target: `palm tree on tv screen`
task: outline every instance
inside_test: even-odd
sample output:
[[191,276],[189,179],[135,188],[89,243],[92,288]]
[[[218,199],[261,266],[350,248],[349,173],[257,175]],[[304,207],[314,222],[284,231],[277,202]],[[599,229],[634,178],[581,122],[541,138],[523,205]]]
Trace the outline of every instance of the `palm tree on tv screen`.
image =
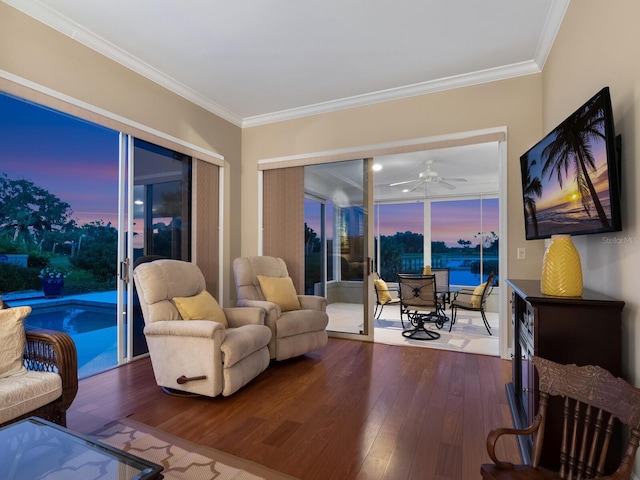
[[543,164],[542,175],[549,171],[549,178],[556,172],[558,182],[561,188],[563,181],[563,173],[566,175],[571,164],[575,165],[575,179],[585,212],[591,217],[590,202],[594,205],[603,228],[609,228],[609,222],[590,177],[589,170],[596,171],[590,140],[595,139],[604,139],[604,104],[602,96],[596,96],[575,114],[570,117],[553,131],[555,139],[542,150]]
[[528,234],[529,226],[530,221],[534,230],[534,236],[539,236],[536,202],[533,195],[539,198],[541,197],[543,188],[539,177],[530,178],[532,177],[531,167],[536,164],[536,160],[529,162],[528,155],[521,156],[521,172],[523,189],[525,229]]

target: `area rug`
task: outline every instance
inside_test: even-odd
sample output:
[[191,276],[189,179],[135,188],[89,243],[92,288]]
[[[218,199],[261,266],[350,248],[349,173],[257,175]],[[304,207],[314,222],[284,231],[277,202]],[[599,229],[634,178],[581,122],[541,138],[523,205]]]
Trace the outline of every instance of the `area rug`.
[[163,466],[164,479],[197,480],[297,480],[293,477],[270,469],[261,465],[209,447],[196,444],[164,432],[163,431],[129,419],[122,419],[106,425],[91,436],[102,442]]

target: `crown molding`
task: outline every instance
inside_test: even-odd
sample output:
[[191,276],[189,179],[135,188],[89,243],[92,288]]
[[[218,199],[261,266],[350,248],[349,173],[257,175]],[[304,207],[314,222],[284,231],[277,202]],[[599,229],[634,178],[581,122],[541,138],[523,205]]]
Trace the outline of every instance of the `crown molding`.
[[192,90],[171,77],[154,68],[137,58],[53,10],[41,0],[1,0],[5,3],[10,5],[31,17],[107,57],[193,103],[238,126],[242,126],[242,118],[234,113]]
[[539,66],[541,71],[543,69],[567,10],[569,6],[570,0],[554,0],[548,14],[536,53],[534,57],[535,63]]
[[28,15],[156,83],[229,122],[240,127],[245,128],[257,126],[385,102],[522,76],[541,72],[548,56],[569,4],[570,0],[554,0],[545,24],[544,30],[537,48],[534,60],[449,77],[331,101],[275,112],[243,118],[187,87],[171,77],[154,68],[53,10],[41,0],[1,0]]
[[458,75],[426,82],[355,96],[277,112],[245,118],[242,123],[243,128],[256,126],[347,109],[432,93],[501,80],[531,74],[540,73],[540,69],[535,61],[528,61],[466,74]]

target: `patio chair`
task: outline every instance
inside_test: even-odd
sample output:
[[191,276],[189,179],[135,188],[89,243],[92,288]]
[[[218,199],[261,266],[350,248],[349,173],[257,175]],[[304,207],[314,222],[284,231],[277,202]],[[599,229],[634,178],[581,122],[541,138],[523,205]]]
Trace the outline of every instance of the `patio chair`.
[[[374,318],[379,319],[385,305],[389,305],[400,304],[400,301],[398,288],[389,288],[388,284],[379,276],[378,272],[374,272],[374,285],[376,296],[376,303],[374,313]],[[396,296],[392,296],[393,292]]]
[[487,319],[485,312],[486,301],[493,288],[493,284],[495,277],[495,272],[491,272],[486,282],[483,283],[474,288],[464,288],[454,293],[454,298],[451,303],[452,315],[449,332],[455,323],[457,315],[458,309],[480,312],[483,321],[489,335],[492,335],[491,331],[491,327]]
[[440,309],[443,316],[446,308],[451,302],[450,293],[450,268],[431,268],[431,273],[435,275],[437,288],[436,293]]
[[[436,282],[435,275],[398,274],[401,309],[401,320],[403,328],[402,336],[420,340],[432,340],[440,338],[440,334],[425,327],[427,323],[433,322],[440,330],[447,319],[440,312],[436,295]],[[403,316],[406,316],[411,328],[404,329]]]

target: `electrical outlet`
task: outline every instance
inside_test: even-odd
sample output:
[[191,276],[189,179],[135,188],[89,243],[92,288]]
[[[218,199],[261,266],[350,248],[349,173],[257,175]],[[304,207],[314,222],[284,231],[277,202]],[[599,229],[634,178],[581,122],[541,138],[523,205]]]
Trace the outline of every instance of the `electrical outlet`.
[[522,260],[526,259],[526,253],[525,248],[517,248],[517,258],[518,260]]

